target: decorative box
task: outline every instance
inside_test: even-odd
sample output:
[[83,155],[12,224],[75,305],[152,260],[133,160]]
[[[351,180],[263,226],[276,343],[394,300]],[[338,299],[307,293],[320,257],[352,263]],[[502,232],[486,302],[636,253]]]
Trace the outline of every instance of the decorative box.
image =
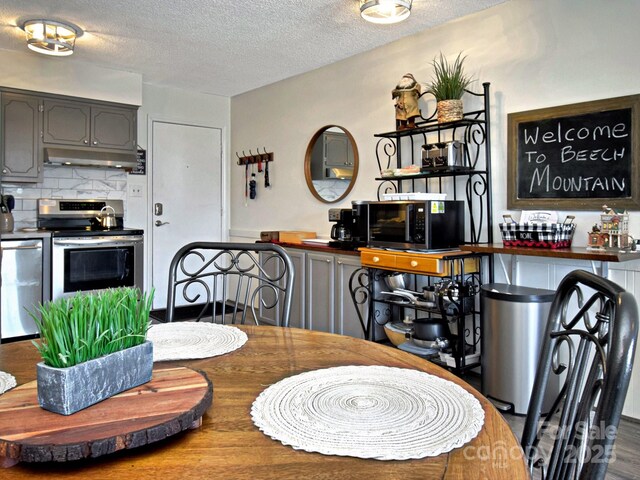
[[510,222],[499,224],[504,246],[510,246],[531,247],[556,249],[557,248],[566,248],[571,246],[572,239],[576,226],[574,223],[521,223]]

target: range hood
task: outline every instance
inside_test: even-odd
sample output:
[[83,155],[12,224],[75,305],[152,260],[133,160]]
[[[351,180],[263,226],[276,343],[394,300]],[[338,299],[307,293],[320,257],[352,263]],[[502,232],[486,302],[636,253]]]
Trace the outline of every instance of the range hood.
[[104,152],[92,150],[84,150],[68,148],[44,148],[44,163],[54,165],[107,168],[115,168],[131,170],[137,167],[137,161],[135,153],[122,153]]

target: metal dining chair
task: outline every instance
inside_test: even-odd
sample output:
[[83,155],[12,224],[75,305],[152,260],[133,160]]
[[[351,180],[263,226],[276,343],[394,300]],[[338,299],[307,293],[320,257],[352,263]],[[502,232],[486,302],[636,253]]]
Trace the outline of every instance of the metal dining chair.
[[205,319],[217,323],[268,323],[287,327],[289,323],[295,270],[290,257],[282,247],[269,243],[242,243],[194,242],[184,246],[175,254],[170,264],[167,301],[166,322],[177,320],[177,312],[186,313],[187,319],[198,321]]
[[[521,441],[531,472],[545,479],[603,479],[613,452],[613,446],[631,374],[638,331],[638,309],[633,295],[611,281],[583,270],[577,270],[570,273],[561,281],[551,306],[537,372]],[[548,415],[542,420],[543,403],[550,378],[560,374],[560,389]]]

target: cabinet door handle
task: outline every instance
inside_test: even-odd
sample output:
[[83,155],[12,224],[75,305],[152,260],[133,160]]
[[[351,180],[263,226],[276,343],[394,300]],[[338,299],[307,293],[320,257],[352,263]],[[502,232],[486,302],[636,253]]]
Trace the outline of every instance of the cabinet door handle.
[[326,263],[331,263],[331,259],[326,259],[326,261],[325,259]]
[[375,255],[372,259],[374,263],[378,263],[380,260],[380,258],[376,256]]
[[96,145],[99,143],[96,141],[91,142],[94,144],[92,145]]
[[418,262],[416,260],[412,260],[410,263],[411,267],[415,267],[414,268],[418,266]]
[[3,169],[2,172],[4,174],[8,173],[7,172],[7,169]]
[[337,261],[338,266],[339,265],[342,265],[343,262],[341,261]]
[[88,144],[88,140],[84,140],[83,142],[84,144]]

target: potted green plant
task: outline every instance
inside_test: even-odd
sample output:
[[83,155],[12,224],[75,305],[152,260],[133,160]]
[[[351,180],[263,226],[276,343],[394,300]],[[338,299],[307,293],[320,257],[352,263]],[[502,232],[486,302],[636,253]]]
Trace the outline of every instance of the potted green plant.
[[29,312],[39,328],[41,340],[33,342],[40,353],[43,361],[37,364],[37,391],[40,406],[48,411],[69,415],[116,394],[147,382],[151,380],[153,361],[152,342],[146,341],[153,292],[148,295],[134,288],[118,288],[85,294],[81,293],[41,305],[33,312]]
[[434,75],[428,91],[433,94],[437,102],[437,118],[439,123],[455,121],[463,118],[463,108],[462,97],[466,89],[473,80],[464,73],[463,64],[466,57],[462,57],[460,52],[453,63],[449,63],[441,52],[438,58],[434,58],[432,64],[434,68]]

